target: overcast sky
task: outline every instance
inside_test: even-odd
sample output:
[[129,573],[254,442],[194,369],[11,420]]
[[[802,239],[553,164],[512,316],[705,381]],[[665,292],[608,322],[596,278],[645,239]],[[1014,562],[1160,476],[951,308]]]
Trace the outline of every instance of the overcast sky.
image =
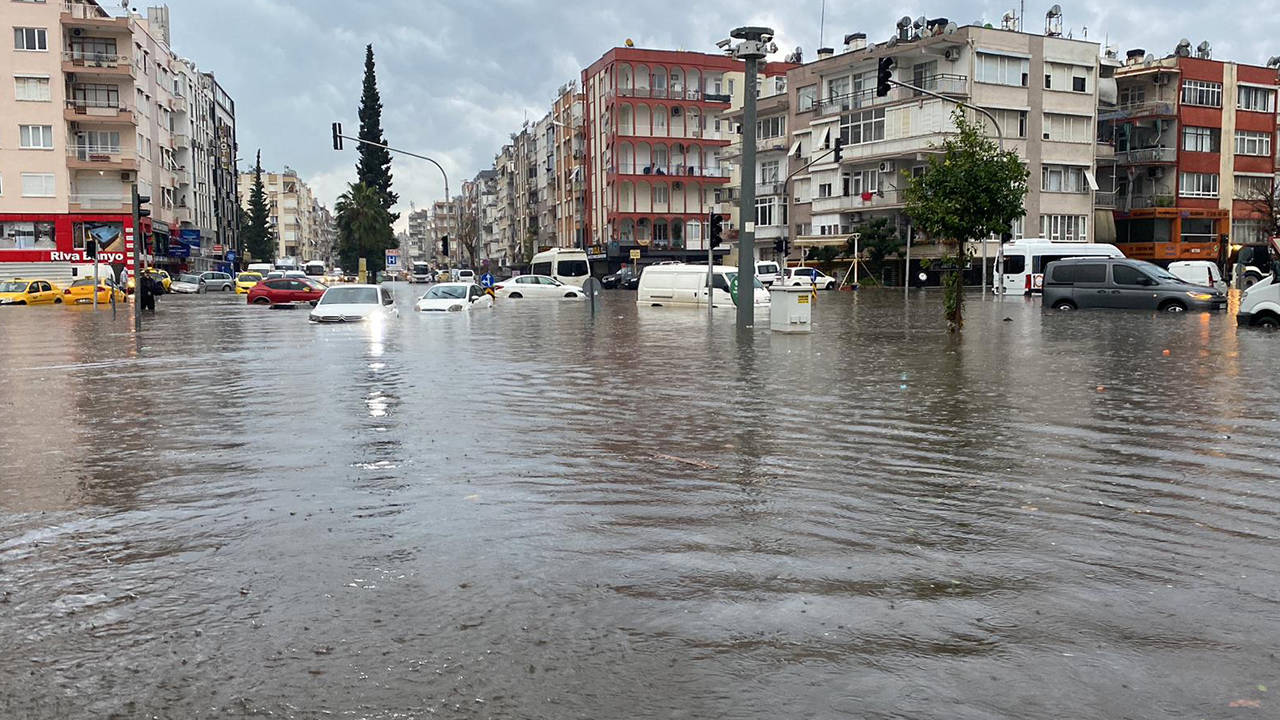
[[[248,162],[260,147],[265,168],[293,167],[328,206],[354,177],[354,150],[332,151],[329,123],[340,120],[349,134],[355,134],[365,44],[374,43],[385,133],[390,144],[436,158],[450,174],[451,191],[457,192],[462,180],[491,165],[494,154],[525,119],[536,120],[550,108],[556,89],[609,49],[632,37],[638,47],[714,51],[714,43],[740,24],[773,26],[782,55],[799,45],[810,61],[818,44],[821,0],[776,0],[770,3],[735,0],[485,0],[170,0],[173,49],[214,73],[237,102],[239,152]],[[1064,30],[1124,49],[1140,46],[1159,56],[1169,53],[1181,37],[1212,43],[1215,57],[1259,64],[1280,53],[1280,0],[1250,3],[1132,0],[1122,2],[1064,3]],[[845,33],[863,31],[874,42],[887,39],[900,16],[945,15],[962,26],[977,20],[995,23],[1014,4],[972,1],[898,4],[827,0],[824,44],[838,48]],[[443,195],[442,180],[434,165],[399,156],[393,161],[393,187],[405,212],[411,201],[421,208]],[[1027,4],[1025,29],[1042,32],[1047,1]]]

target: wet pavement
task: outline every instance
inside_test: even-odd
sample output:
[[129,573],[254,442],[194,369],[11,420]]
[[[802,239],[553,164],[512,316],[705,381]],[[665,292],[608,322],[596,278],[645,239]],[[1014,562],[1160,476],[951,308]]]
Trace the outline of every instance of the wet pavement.
[[1280,410],[1279,335],[1237,330],[1230,314],[1169,316],[1127,312],[1042,315],[1037,303],[972,301],[962,340],[945,334],[937,293],[825,293],[817,304],[813,336],[736,338],[727,310],[708,329],[705,312],[635,307],[633,293],[610,293],[594,319],[580,303],[507,304],[476,314],[416,315],[401,285],[402,316],[384,326],[309,326],[305,311],[267,310],[224,296],[167,297],[137,343],[128,315],[61,307],[9,308],[0,325],[0,718],[284,717],[411,718],[1262,718],[1280,714]]

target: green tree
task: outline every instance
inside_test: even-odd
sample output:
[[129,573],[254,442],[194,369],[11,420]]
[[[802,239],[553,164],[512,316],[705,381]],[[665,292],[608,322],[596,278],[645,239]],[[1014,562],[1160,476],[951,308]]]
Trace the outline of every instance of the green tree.
[[956,332],[963,327],[963,270],[970,258],[965,242],[1010,231],[1013,220],[1023,215],[1028,173],[1015,151],[999,151],[996,142],[984,135],[982,125],[967,118],[963,110],[957,109],[952,118],[958,132],[941,144],[942,153],[931,156],[925,172],[911,181],[905,193],[906,211],[919,231],[942,242],[945,251],[942,258],[945,314],[950,332]]
[[[889,255],[905,246],[897,230],[889,219],[878,216],[853,229],[861,235],[857,243],[859,252],[866,258],[862,264],[866,275],[878,278]],[[854,244],[851,240],[848,244],[848,251],[852,254]]]
[[243,220],[242,231],[244,239],[244,246],[255,262],[271,262],[275,257],[277,246],[275,233],[270,224],[270,213],[262,180],[261,153],[259,149],[256,156],[253,180],[249,195],[249,208]]
[[361,183],[349,184],[347,191],[340,196],[335,204],[340,263],[343,268],[352,269],[358,267],[358,258],[365,257],[367,270],[372,273],[383,270],[385,266],[385,250],[398,247],[398,242],[392,230],[390,215],[381,202],[381,196],[377,190]]
[[381,126],[382,106],[376,80],[374,54],[370,43],[366,48],[365,70],[359,112],[360,126],[358,136],[362,141],[358,146],[357,182],[375,190],[379,194],[381,206],[388,212],[392,224],[399,216],[390,212],[399,197],[391,191],[392,180],[390,151],[385,148],[367,144],[367,141],[386,145]]

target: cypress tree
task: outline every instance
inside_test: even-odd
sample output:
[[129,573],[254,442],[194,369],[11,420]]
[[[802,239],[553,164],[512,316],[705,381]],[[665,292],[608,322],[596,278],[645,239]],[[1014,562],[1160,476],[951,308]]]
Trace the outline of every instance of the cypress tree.
[[246,248],[255,261],[268,262],[274,260],[276,249],[275,236],[269,224],[270,213],[262,180],[261,153],[258,149],[255,166],[253,182],[250,189],[247,222],[242,231]]
[[[380,195],[383,208],[389,212],[399,198],[391,189],[392,180],[390,151],[360,142],[357,169],[357,183],[372,189]],[[381,127],[382,104],[377,86],[373,49],[371,44],[366,47],[365,69],[362,94],[359,110],[360,127],[358,137],[365,141],[386,144]],[[398,218],[398,214],[390,213],[392,223]]]

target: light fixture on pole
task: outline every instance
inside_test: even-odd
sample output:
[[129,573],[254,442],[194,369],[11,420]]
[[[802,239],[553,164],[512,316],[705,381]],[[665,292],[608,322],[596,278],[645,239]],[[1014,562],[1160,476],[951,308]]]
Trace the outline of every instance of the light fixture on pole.
[[740,205],[739,209],[737,326],[740,331],[754,326],[755,242],[755,221],[756,92],[758,64],[777,45],[773,44],[774,31],[769,27],[745,26],[732,30],[730,37],[741,41],[731,50],[734,57],[745,62],[743,123],[741,127],[742,149]]

